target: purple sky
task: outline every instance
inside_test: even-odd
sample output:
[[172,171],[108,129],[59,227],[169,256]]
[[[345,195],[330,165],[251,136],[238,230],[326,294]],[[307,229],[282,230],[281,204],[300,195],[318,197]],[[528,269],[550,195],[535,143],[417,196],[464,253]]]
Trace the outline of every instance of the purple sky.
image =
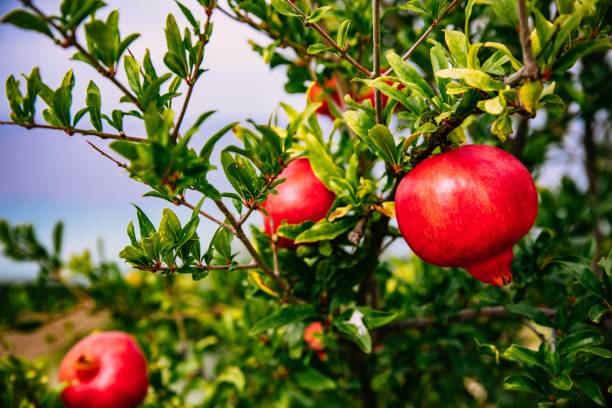
[[[76,253],[86,248],[95,249],[98,238],[104,240],[106,257],[113,259],[128,240],[124,232],[128,222],[136,217],[130,202],[139,204],[156,223],[165,204],[160,200],[141,197],[147,188],[128,178],[126,174],[93,151],[80,136],[69,137],[59,132],[1,126],[0,131],[0,218],[8,219],[12,223],[33,223],[44,240],[48,242],[53,224],[58,220],[66,221],[64,253]],[[288,95],[283,92],[284,74],[282,70],[271,71],[249,47],[248,38],[267,45],[270,40],[216,12],[213,18],[215,29],[211,43],[207,46],[204,66],[209,69],[198,85],[185,121],[186,127],[203,111],[214,109],[219,111],[194,139],[205,137],[229,122],[249,118],[264,121],[281,100],[301,109],[304,105],[304,96]],[[29,73],[34,66],[40,66],[44,81],[55,88],[68,68],[73,68],[77,80],[74,107],[84,107],[84,91],[90,79],[95,79],[103,94],[103,111],[108,112],[117,106],[118,92],[111,84],[83,63],[70,61],[71,52],[55,47],[46,37],[0,24],[0,55],[7,56],[0,63],[0,78],[4,79],[11,74]],[[164,70],[161,59],[165,50],[163,28],[167,14],[172,11],[182,25],[187,25],[174,3],[167,0],[107,0],[109,10],[120,7],[122,35],[140,31],[142,35],[131,48],[139,60],[148,47],[159,71]],[[556,160],[541,177],[541,182],[553,185],[568,167],[567,158],[573,163],[581,160],[580,152],[571,146],[580,140],[572,137],[569,142],[570,156],[561,154],[561,160]],[[18,265],[0,257],[0,280],[34,276],[35,265]],[[5,95],[0,92],[0,118],[7,119],[9,112]],[[0,15],[18,5],[14,0],[2,0],[0,4]],[[214,229],[211,224],[202,221],[200,233],[204,241]],[[60,2],[38,0],[46,11],[54,11]],[[132,126],[127,133],[144,134],[141,128]],[[399,242],[397,252],[407,254],[407,248]],[[184,221],[189,212],[176,209]],[[89,138],[101,147],[105,147],[105,142]],[[86,117],[79,126],[89,127]],[[195,1],[185,0],[185,4],[194,5]],[[577,179],[584,178],[578,170]],[[226,143],[233,137],[227,134]]]

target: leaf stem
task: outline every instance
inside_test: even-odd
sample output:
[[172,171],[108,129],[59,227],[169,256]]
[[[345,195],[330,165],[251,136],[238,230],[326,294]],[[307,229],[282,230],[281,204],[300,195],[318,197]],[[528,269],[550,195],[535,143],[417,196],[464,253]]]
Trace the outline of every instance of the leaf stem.
[[[373,38],[373,78],[378,78],[381,74],[381,65],[380,61],[381,57],[381,51],[380,47],[381,43],[380,32],[380,26],[381,22],[380,11],[381,7],[380,0],[372,0],[372,16]],[[380,89],[375,88],[374,93],[374,101],[376,116],[376,120],[377,124],[383,124],[382,111],[382,101]]]
[[0,121],[0,126],[4,125],[9,126],[19,126],[28,129],[35,129],[33,128],[44,129],[59,130],[64,132],[69,135],[78,134],[85,136],[94,136],[103,139],[121,140],[138,143],[146,143],[150,142],[146,138],[133,136],[129,136],[124,134],[116,134],[110,133],[87,129],[73,128],[66,128],[59,126],[35,123],[20,123],[9,121]]
[[193,71],[187,80],[188,86],[187,92],[178,118],[173,131],[172,136],[174,140],[178,140],[181,125],[185,116],[195,85],[200,76],[199,71],[203,60],[204,50],[210,39],[208,32],[210,28],[211,18],[214,8],[214,7],[205,7],[206,20],[203,28],[203,32],[200,36],[198,50],[195,65]]

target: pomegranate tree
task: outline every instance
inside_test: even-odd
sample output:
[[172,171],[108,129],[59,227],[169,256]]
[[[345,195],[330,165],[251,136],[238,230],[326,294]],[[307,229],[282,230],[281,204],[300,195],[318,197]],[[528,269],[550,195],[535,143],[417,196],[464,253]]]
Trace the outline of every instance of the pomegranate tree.
[[92,334],[79,341],[64,357],[59,370],[59,380],[67,385],[62,394],[62,399],[66,406],[73,408],[101,408],[105,407],[124,408],[130,408],[138,406],[146,396],[148,385],[146,360],[136,341],[127,333],[112,331]]
[[536,218],[538,200],[535,185],[527,169],[512,155],[498,148],[484,145],[467,145],[433,156],[419,164],[402,179],[395,196],[397,217],[401,233],[412,250],[425,261],[440,266],[466,268],[471,275],[483,282],[498,286],[504,285],[512,280],[510,265],[513,255],[512,246],[529,231]]

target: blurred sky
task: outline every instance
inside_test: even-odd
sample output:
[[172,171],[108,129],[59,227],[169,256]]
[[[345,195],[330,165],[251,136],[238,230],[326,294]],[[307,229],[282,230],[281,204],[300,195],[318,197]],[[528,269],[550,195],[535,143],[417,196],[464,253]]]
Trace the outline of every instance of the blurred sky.
[[[16,127],[0,126],[0,217],[12,223],[33,223],[44,242],[49,242],[52,228],[57,219],[66,222],[64,253],[76,253],[88,248],[95,250],[98,239],[103,240],[107,259],[117,259],[117,254],[128,241],[124,231],[129,221],[135,219],[135,212],[130,202],[137,204],[157,223],[165,203],[160,200],[141,196],[148,189],[132,180],[120,169],[94,152],[80,136],[69,137],[59,131],[27,130]],[[282,100],[301,110],[305,103],[303,95],[288,95],[283,91],[284,73],[282,69],[271,71],[251,49],[246,40],[253,39],[262,44],[270,44],[269,39],[217,12],[213,16],[214,28],[213,38],[206,49],[204,66],[208,70],[198,84],[183,126],[188,127],[201,112],[212,109],[218,111],[193,139],[202,139],[229,122],[249,118],[264,122]],[[42,79],[53,88],[57,87],[67,69],[73,68],[77,80],[72,111],[84,106],[84,92],[90,79],[94,79],[101,89],[103,97],[103,111],[109,112],[116,107],[120,94],[112,85],[84,63],[69,61],[73,51],[56,48],[46,37],[0,24],[0,77],[2,81],[11,74],[29,73],[34,66],[41,66]],[[161,61],[166,48],[163,31],[166,15],[172,11],[182,25],[187,25],[174,2],[169,0],[106,0],[108,7],[102,15],[110,9],[121,8],[120,24],[122,35],[137,32],[143,34],[130,48],[140,61],[145,49],[149,48],[158,71],[166,70]],[[562,172],[568,171],[568,162],[579,162],[581,150],[571,146],[580,142],[570,138],[566,151],[573,152],[569,155],[561,151],[552,152],[560,157],[540,176],[541,183],[554,185]],[[16,264],[0,256],[0,280],[31,278],[36,270],[36,265]],[[51,14],[59,7],[59,1],[39,0],[38,5]],[[0,118],[8,119],[10,111],[3,91],[0,100]],[[204,241],[214,230],[213,224],[203,221],[199,232]],[[13,0],[0,0],[0,15],[19,5]],[[143,134],[142,128],[127,125],[127,134]],[[183,222],[190,212],[176,208]],[[87,138],[104,149],[106,143],[95,138]],[[579,169],[573,175],[584,182],[584,178]],[[87,117],[80,122],[80,127],[89,127]],[[400,243],[396,251],[407,252],[405,245]],[[218,175],[215,181],[224,186],[225,181]],[[227,134],[224,143],[230,142],[233,135]],[[196,1],[184,0],[187,5],[194,6]]]

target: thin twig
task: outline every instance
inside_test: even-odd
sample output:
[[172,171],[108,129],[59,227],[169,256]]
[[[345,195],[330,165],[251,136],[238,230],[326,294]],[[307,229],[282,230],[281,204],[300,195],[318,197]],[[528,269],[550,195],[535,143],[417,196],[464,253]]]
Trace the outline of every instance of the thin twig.
[[[198,209],[199,214],[227,230],[231,233],[235,235],[236,233],[235,228],[221,221],[215,217],[200,209]],[[183,205],[193,210],[195,209],[195,206],[189,202],[185,201],[183,197],[178,198],[176,203],[179,205]]]
[[[381,73],[381,62],[380,64],[381,55],[380,44],[381,46],[380,29],[381,20],[380,13],[380,0],[372,0],[372,15],[373,37],[373,77],[376,78],[380,77]],[[382,115],[382,101],[380,89],[376,88],[374,90],[374,103],[376,115],[376,124],[382,124],[383,120]]]
[[[516,316],[508,311],[504,306],[488,306],[490,307],[474,308],[469,308],[461,310],[455,315],[439,319],[432,317],[421,317],[400,321],[394,322],[385,327],[384,331],[392,331],[416,328],[422,328],[437,325],[442,325],[446,323],[473,319],[481,316],[486,317],[499,317]],[[539,308],[539,310],[551,318],[556,315],[556,310],[549,308]]]
[[208,32],[210,28],[211,18],[214,8],[214,7],[206,7],[205,10],[207,17],[204,25],[203,32],[200,36],[198,50],[195,65],[193,71],[187,80],[188,86],[187,92],[172,134],[174,140],[178,139],[181,125],[185,116],[195,85],[200,76],[199,71],[203,60],[204,50],[210,39]]
[[[441,14],[438,18],[433,20],[429,27],[426,30],[417,40],[402,56],[402,60],[408,60],[421,43],[425,41],[425,40],[431,33],[439,24],[440,22],[461,0],[454,0]],[[381,74],[384,76],[387,76],[392,72],[392,68],[389,68]]]
[[103,156],[108,159],[115,163],[118,167],[128,170],[129,170],[129,166],[125,163],[123,163],[117,160],[96,146],[92,143],[88,141],[86,142],[95,150]]
[[535,80],[538,75],[538,68],[535,62],[532,51],[530,35],[531,29],[530,31],[528,20],[528,13],[526,0],[517,0],[519,16],[519,37],[522,49],[523,65],[519,70],[505,80],[505,84],[512,85],[518,83],[524,79],[531,80]]
[[74,46],[91,64],[100,74],[109,80],[122,91],[122,93],[142,111],[143,109],[135,95],[115,77],[115,72],[108,69],[101,65],[98,60],[89,53],[85,47],[78,42],[74,33],[69,34],[64,30],[51,18],[36,6],[35,6],[31,0],[21,0],[24,6],[31,9],[61,34],[66,47],[70,46]]
[[59,126],[35,123],[23,123],[25,124],[9,121],[0,121],[0,125],[15,126],[19,126],[28,129],[38,128],[39,129],[44,129],[59,130],[64,132],[69,135],[78,134],[85,136],[94,136],[103,139],[121,140],[126,141],[140,143],[148,143],[147,138],[133,136],[129,136],[122,134],[116,134],[93,130],[88,129],[70,128],[67,129]]
[[321,35],[326,43],[337,51],[340,57],[354,66],[359,71],[369,78],[373,78],[373,73],[371,72],[352,57],[347,51],[347,49],[339,45],[326,31],[322,26],[316,23],[312,23],[306,22],[307,15],[294,3],[288,0],[287,4],[289,4],[303,20],[305,26],[313,29]]

